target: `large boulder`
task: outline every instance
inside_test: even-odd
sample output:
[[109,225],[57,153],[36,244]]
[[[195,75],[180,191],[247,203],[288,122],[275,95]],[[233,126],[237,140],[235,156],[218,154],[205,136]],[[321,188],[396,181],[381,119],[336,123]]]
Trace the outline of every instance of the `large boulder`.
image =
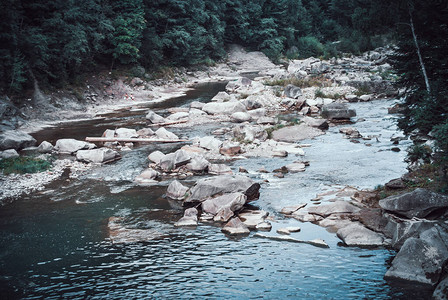
[[215,198],[208,199],[202,202],[202,211],[207,214],[214,215],[214,221],[227,222],[234,214],[236,212],[242,209],[247,200],[247,196],[242,193],[239,192],[235,193],[231,193],[222,195]]
[[165,157],[165,154],[160,151],[156,150],[148,155],[148,159],[153,162],[157,164],[159,164],[161,160]]
[[136,130],[135,129],[123,128],[119,128],[115,130],[115,136],[118,138],[138,138],[139,136]]
[[202,179],[196,182],[193,188],[191,188],[189,197],[184,201],[189,202],[201,202],[209,198],[220,194],[229,193],[239,192],[246,193],[254,184],[253,180],[248,177],[239,175],[222,175],[209,178]]
[[166,121],[166,119],[152,111],[149,111],[146,116],[146,119],[152,123],[154,124],[165,123]]
[[236,112],[232,114],[231,117],[233,121],[239,123],[246,122],[250,121],[252,117],[251,116],[249,113],[245,112]]
[[77,151],[76,156],[77,160],[90,163],[105,163],[109,162],[120,156],[117,152],[111,149],[103,147],[103,148],[88,150],[81,150]]
[[195,226],[197,225],[198,217],[198,210],[195,208],[189,208],[185,210],[184,215],[179,221],[174,224],[177,227],[185,226],[186,227]]
[[382,246],[384,243],[384,237],[380,234],[373,231],[365,227],[358,223],[354,223],[337,230],[337,236],[348,246],[365,246],[363,247]]
[[71,153],[69,154],[75,153],[80,150],[92,149],[96,147],[94,144],[88,143],[86,142],[73,139],[60,139],[56,141],[56,144],[54,148],[55,150],[61,153]]
[[426,189],[418,188],[411,192],[400,195],[393,196],[383,199],[379,202],[380,207],[385,210],[404,217],[411,218],[415,217],[422,218],[430,217],[431,213],[440,213],[441,210],[446,211],[448,207],[448,197],[444,195],[432,192]]
[[331,119],[349,119],[356,116],[356,111],[353,109],[347,108],[349,107],[345,104],[341,103],[333,103],[325,105],[322,108],[322,113],[321,113],[324,118]]
[[7,149],[9,150],[0,151],[0,159],[6,159],[19,157],[19,156],[18,152],[14,149]]
[[300,88],[295,86],[291,84],[290,84],[285,87],[284,92],[285,96],[291,98],[295,99],[299,98],[303,94],[301,89]]
[[229,102],[220,102],[222,103],[214,102],[207,103],[203,106],[202,110],[209,114],[213,115],[215,114],[226,115],[230,115],[236,112],[246,112],[246,108],[245,105],[240,102],[236,101],[233,101]]
[[182,200],[186,197],[188,190],[188,188],[181,184],[179,181],[175,180],[169,184],[169,185],[167,189],[166,196],[172,199],[178,200]]
[[40,153],[50,153],[53,149],[53,145],[50,143],[46,141],[44,141],[38,146],[37,151]]
[[176,152],[165,155],[160,161],[159,166],[162,170],[167,172],[173,170],[190,162],[191,158],[184,150],[180,149],[176,151]]
[[140,184],[145,185],[150,185],[155,184],[157,183],[156,179],[159,175],[159,173],[155,170],[151,168],[149,168],[145,170],[139,175],[135,178],[135,181]]
[[294,126],[286,127],[276,130],[272,132],[272,138],[277,141],[286,142],[295,142],[316,137],[325,133],[320,130],[316,128],[303,124]]
[[385,275],[385,278],[405,280],[417,282],[434,286],[438,283],[442,274],[443,268],[448,259],[448,233],[446,228],[437,225],[432,228],[421,233],[419,238],[408,238],[399,252],[392,262],[392,265]]
[[201,156],[195,156],[197,157],[193,157],[189,163],[186,166],[187,169],[193,172],[199,173],[204,172],[207,170],[210,164],[210,163],[208,160]]
[[21,149],[33,146],[36,144],[36,140],[30,135],[24,132],[11,130],[9,130],[0,134],[0,151],[10,149],[21,150]]

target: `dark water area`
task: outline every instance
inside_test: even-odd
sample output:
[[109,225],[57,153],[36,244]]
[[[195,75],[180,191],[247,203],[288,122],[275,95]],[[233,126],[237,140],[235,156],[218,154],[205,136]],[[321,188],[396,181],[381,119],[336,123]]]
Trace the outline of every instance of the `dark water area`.
[[[311,144],[303,158],[311,162],[305,173],[289,174],[282,179],[274,178],[273,174],[260,174],[257,170],[263,165],[270,171],[299,158],[253,158],[231,162],[231,168],[236,173],[240,165],[249,171],[248,176],[259,182],[270,181],[262,184],[260,199],[251,203],[257,207],[267,211],[274,217],[273,228],[269,235],[275,235],[276,229],[288,226],[300,226],[303,230],[290,236],[303,240],[324,239],[330,247],[326,249],[307,245],[256,238],[253,233],[245,237],[231,237],[224,235],[217,224],[201,224],[195,229],[175,228],[174,224],[182,215],[183,209],[178,202],[169,200],[164,196],[169,181],[155,186],[138,186],[132,181],[147,165],[147,155],[156,149],[166,153],[179,146],[173,145],[144,145],[124,154],[120,161],[96,168],[76,179],[64,178],[50,185],[42,192],[24,197],[0,208],[0,299],[106,299],[171,299],[175,298],[242,299],[430,299],[430,292],[417,285],[403,285],[385,281],[383,277],[395,252],[386,248],[368,249],[343,246],[335,234],[313,224],[283,218],[278,212],[282,207],[310,200],[323,190],[349,185],[366,188],[381,184],[399,176],[405,171],[404,152],[391,152],[390,136],[396,134],[395,117],[386,114],[393,101],[375,101],[367,103],[351,104],[365,121],[353,125],[365,136],[370,134],[379,136],[378,142],[353,144],[338,132],[339,126],[330,128],[326,135],[305,142]],[[108,222],[111,217],[123,219],[127,228],[146,230],[151,233],[145,241],[114,245],[109,238]],[[206,101],[218,92],[211,86],[203,92],[178,100],[181,105],[199,99]],[[209,135],[217,124],[193,129],[188,135]],[[92,135],[87,127],[73,126],[72,130],[83,130]],[[188,178],[183,184],[192,185],[197,178]],[[403,150],[408,146],[406,141],[398,146]]]

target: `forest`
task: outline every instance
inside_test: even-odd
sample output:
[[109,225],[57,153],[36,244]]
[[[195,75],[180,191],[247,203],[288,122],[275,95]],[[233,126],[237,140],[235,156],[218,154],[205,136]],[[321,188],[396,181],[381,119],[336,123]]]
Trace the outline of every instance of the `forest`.
[[183,66],[210,65],[224,57],[226,44],[238,43],[252,50],[262,51],[274,61],[282,57],[293,59],[313,56],[327,58],[347,53],[357,54],[385,44],[394,44],[396,52],[391,59],[400,79],[399,84],[407,89],[405,101],[405,112],[399,126],[408,133],[417,130],[435,136],[438,149],[448,150],[448,123],[447,119],[448,101],[448,74],[446,50],[448,43],[448,4],[442,0],[417,1],[407,0],[392,1],[354,0],[224,0],[220,1],[208,0],[6,0],[1,2],[0,55],[0,92],[12,96],[32,87],[37,80],[41,87],[62,88],[65,84],[75,81],[79,75],[99,69],[109,69],[133,66],[142,66],[148,71],[167,66]]

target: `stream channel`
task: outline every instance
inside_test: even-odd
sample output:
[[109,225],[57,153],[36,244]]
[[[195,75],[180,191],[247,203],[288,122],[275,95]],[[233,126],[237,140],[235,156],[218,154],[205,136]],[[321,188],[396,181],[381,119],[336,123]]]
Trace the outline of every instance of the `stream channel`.
[[[123,154],[122,160],[96,168],[77,179],[63,179],[49,185],[43,192],[23,197],[0,208],[0,294],[9,298],[46,299],[124,298],[129,299],[151,298],[270,299],[395,299],[430,298],[429,292],[412,286],[386,282],[383,277],[395,252],[388,249],[363,249],[355,247],[344,247],[334,233],[311,223],[303,223],[284,217],[277,212],[283,207],[309,201],[317,194],[349,185],[361,188],[373,188],[405,173],[406,165],[403,161],[409,141],[403,141],[398,146],[403,151],[393,152],[390,137],[397,134],[394,115],[387,115],[387,110],[396,100],[377,100],[370,102],[349,104],[364,121],[353,124],[363,136],[378,135],[379,139],[353,144],[337,130],[342,126],[331,127],[325,135],[303,142],[312,146],[304,149],[310,165],[304,173],[288,174],[282,179],[256,171],[263,165],[269,172],[293,161],[298,157],[276,158],[254,158],[230,162],[235,174],[240,166],[248,170],[249,176],[261,183],[266,179],[270,182],[262,184],[260,200],[252,202],[254,206],[267,211],[276,219],[269,234],[276,235],[276,228],[299,225],[303,231],[291,235],[302,240],[324,239],[330,248],[318,248],[311,245],[261,239],[253,235],[237,238],[224,235],[216,224],[201,224],[195,229],[174,228],[173,224],[182,216],[183,210],[177,202],[168,200],[164,195],[169,182],[162,182],[159,186],[141,187],[132,181],[148,164],[147,155],[157,149],[167,153],[182,145],[143,145]],[[157,104],[119,111],[94,120],[66,123],[54,128],[48,128],[34,134],[39,143],[44,139],[53,143],[60,138],[74,138],[82,140],[87,136],[101,136],[104,130],[120,127],[140,128],[145,126],[145,114],[149,107],[163,114],[166,107],[187,106],[192,100],[208,101],[219,91],[224,89],[225,83],[210,83],[199,86],[185,96]],[[143,242],[112,244],[108,237],[108,221],[109,217],[123,217],[129,227],[149,230],[156,238]],[[170,129],[176,134],[189,138],[208,135],[220,124],[212,124],[190,129]],[[199,177],[181,181],[190,187]]]

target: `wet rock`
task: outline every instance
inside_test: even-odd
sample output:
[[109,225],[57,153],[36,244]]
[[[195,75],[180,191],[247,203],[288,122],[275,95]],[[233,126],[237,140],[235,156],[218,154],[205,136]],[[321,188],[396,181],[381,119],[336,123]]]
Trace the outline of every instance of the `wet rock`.
[[316,239],[307,241],[305,240],[301,240],[288,236],[284,235],[276,236],[267,235],[259,233],[257,233],[253,236],[263,238],[280,241],[285,241],[299,243],[309,244],[317,247],[324,248],[329,248],[328,244],[323,240],[321,239]]
[[210,165],[210,162],[204,158],[200,156],[196,156],[198,157],[193,157],[189,163],[186,166],[187,169],[193,172],[199,173],[207,171]]
[[135,178],[135,181],[140,184],[153,184],[158,182],[154,180],[159,176],[159,173],[153,169],[151,168],[149,168],[145,170],[139,175]]
[[13,158],[19,157],[19,155],[15,149],[7,149],[9,150],[0,151],[0,159],[4,159]]
[[294,163],[286,165],[286,170],[287,168],[288,172],[293,173],[304,172],[306,167],[305,164],[301,163]]
[[353,224],[346,226],[342,228],[337,231],[337,236],[348,246],[382,246],[384,243],[384,237],[381,235],[373,231],[366,228],[358,223],[353,223]]
[[448,197],[444,195],[432,192],[425,189],[419,188],[411,192],[400,195],[393,196],[380,200],[379,204],[381,208],[392,213],[409,218],[417,217],[420,218],[424,218],[430,216],[430,214],[440,210],[446,211],[448,207]]
[[287,227],[285,228],[281,228],[277,229],[277,233],[281,234],[288,235],[293,232],[300,232],[301,230],[301,228],[299,227]]
[[209,114],[213,115],[217,114],[224,115],[230,115],[236,112],[246,112],[246,108],[242,103],[234,101],[230,102],[224,102],[220,103],[214,102],[206,103],[202,109],[204,111]]
[[445,277],[437,286],[435,290],[434,291],[432,296],[434,300],[448,300],[448,277]]
[[54,148],[55,150],[61,153],[69,153],[71,154],[77,152],[78,150],[91,149],[97,147],[93,144],[82,141],[80,141],[73,139],[60,139],[56,141],[56,144]]
[[420,234],[420,238],[410,238],[406,240],[399,252],[392,262],[392,265],[385,275],[386,279],[398,279],[412,281],[435,286],[439,281],[442,274],[443,266],[448,259],[448,231],[440,226],[436,226]]
[[371,95],[363,95],[358,98],[362,101],[369,101],[373,98],[372,97]]
[[254,183],[245,191],[245,195],[247,196],[248,201],[250,201],[258,199],[260,197],[260,193],[259,191],[261,187],[259,183]]
[[207,214],[214,215],[214,221],[221,222],[227,222],[234,214],[236,212],[242,209],[247,200],[247,198],[244,194],[240,193],[231,193],[220,196],[214,198],[208,199],[202,202],[202,210]]
[[167,130],[163,127],[160,127],[155,133],[155,134],[158,138],[163,139],[174,140],[179,139],[178,136],[171,132]]
[[312,127],[318,128],[318,129],[322,130],[326,130],[329,128],[329,124],[327,120],[325,119],[320,119],[308,117],[305,117],[301,119],[306,124]]
[[323,106],[322,111],[322,115],[323,117],[331,120],[332,119],[349,119],[356,116],[356,111],[352,109],[349,109],[347,105],[342,103],[330,103],[332,104],[325,105]]
[[269,214],[265,211],[261,210],[246,210],[239,214],[239,217],[244,224],[249,228],[251,229],[255,229],[258,224],[263,223],[268,215]]
[[432,228],[437,225],[435,221],[422,220],[418,219],[408,220],[396,218],[392,221],[390,217],[386,220],[390,222],[384,227],[387,228],[387,233],[392,236],[391,246],[395,249],[400,249],[403,245],[406,240],[410,238],[418,238],[423,232]]
[[286,215],[290,215],[295,212],[302,208],[306,207],[307,204],[306,203],[302,203],[297,205],[285,207],[280,211],[281,213]]
[[245,112],[236,112],[231,115],[232,120],[235,122],[241,123],[250,121],[251,119],[251,115]]
[[308,213],[313,214],[315,214],[325,218],[333,214],[354,214],[359,212],[360,210],[361,209],[351,204],[346,201],[334,201],[336,202],[330,204],[311,207],[308,209]]
[[138,135],[136,130],[134,129],[123,128],[119,128],[115,130],[115,136],[118,138],[136,138],[140,135]]
[[159,164],[159,167],[166,172],[171,171],[179,167],[187,164],[191,159],[191,158],[185,151],[180,149],[173,153],[168,154],[164,156],[161,160]]
[[406,188],[406,186],[404,182],[401,178],[399,178],[391,180],[385,184],[386,188],[393,189],[402,189]]
[[179,227],[192,227],[197,226],[198,218],[198,210],[195,208],[189,208],[185,210],[184,215],[179,221],[174,224],[174,226]]
[[323,217],[315,214],[308,213],[307,211],[299,210],[291,214],[291,218],[292,217],[297,220],[303,222],[310,222],[314,223],[323,220]]
[[295,126],[285,127],[275,131],[272,134],[272,138],[277,141],[287,142],[291,143],[303,140],[308,139],[324,134],[321,130],[311,127],[305,124],[301,124]]
[[166,123],[166,119],[161,116],[150,110],[147,114],[146,117],[147,120],[154,124]]
[[218,175],[233,174],[232,170],[231,169],[228,165],[224,164],[210,164],[208,167],[208,172],[209,174]]
[[159,164],[162,159],[164,158],[165,154],[160,151],[156,150],[158,151],[155,151],[150,154],[149,153],[148,159],[153,162],[157,164]]
[[181,184],[179,181],[175,180],[169,184],[169,185],[167,189],[166,196],[172,199],[178,200],[182,200],[187,196],[188,188]]
[[261,231],[270,231],[272,228],[272,224],[269,222],[265,221],[263,222],[262,222],[256,225],[255,229]]
[[123,224],[123,219],[119,217],[110,217],[108,221],[109,237],[113,243],[130,243],[142,241],[148,241],[157,238],[162,237],[163,233],[156,230],[148,229],[144,229],[126,228]]
[[250,231],[247,227],[238,217],[235,217],[231,219],[222,229],[223,232],[231,235],[248,234],[250,233]]
[[234,143],[226,142],[228,143],[224,143],[218,152],[224,155],[233,156],[238,154],[241,153],[241,147],[239,143]]
[[350,94],[349,95],[345,95],[345,99],[349,101],[350,102],[355,102],[359,99],[358,98],[356,95]]
[[254,184],[253,180],[248,177],[240,175],[221,175],[209,178],[199,179],[196,183],[190,190],[190,196],[186,200],[186,202],[201,202],[209,198],[219,194],[227,193],[240,192],[245,193]]
[[51,153],[51,152],[53,149],[53,145],[50,143],[46,141],[44,141],[38,146],[37,151],[40,153]]
[[0,151],[10,149],[20,150],[24,148],[34,146],[36,142],[36,140],[30,135],[24,132],[11,130],[9,130],[2,133],[0,133]]
[[111,149],[103,147],[103,148],[88,150],[78,150],[76,154],[76,156],[77,160],[90,163],[106,163],[114,160],[118,157],[120,156],[117,152]]
[[285,87],[284,92],[285,96],[291,98],[295,99],[299,98],[303,94],[301,89],[300,88],[295,86],[291,84],[289,84]]
[[362,136],[357,129],[356,129],[352,127],[343,127],[339,129],[339,132],[344,134],[348,136],[350,138],[361,138]]
[[205,149],[213,151],[217,153],[218,151],[219,153],[220,148],[223,143],[218,139],[217,139],[212,136],[205,136],[207,137],[203,137],[199,138],[198,143],[199,141],[199,146]]

